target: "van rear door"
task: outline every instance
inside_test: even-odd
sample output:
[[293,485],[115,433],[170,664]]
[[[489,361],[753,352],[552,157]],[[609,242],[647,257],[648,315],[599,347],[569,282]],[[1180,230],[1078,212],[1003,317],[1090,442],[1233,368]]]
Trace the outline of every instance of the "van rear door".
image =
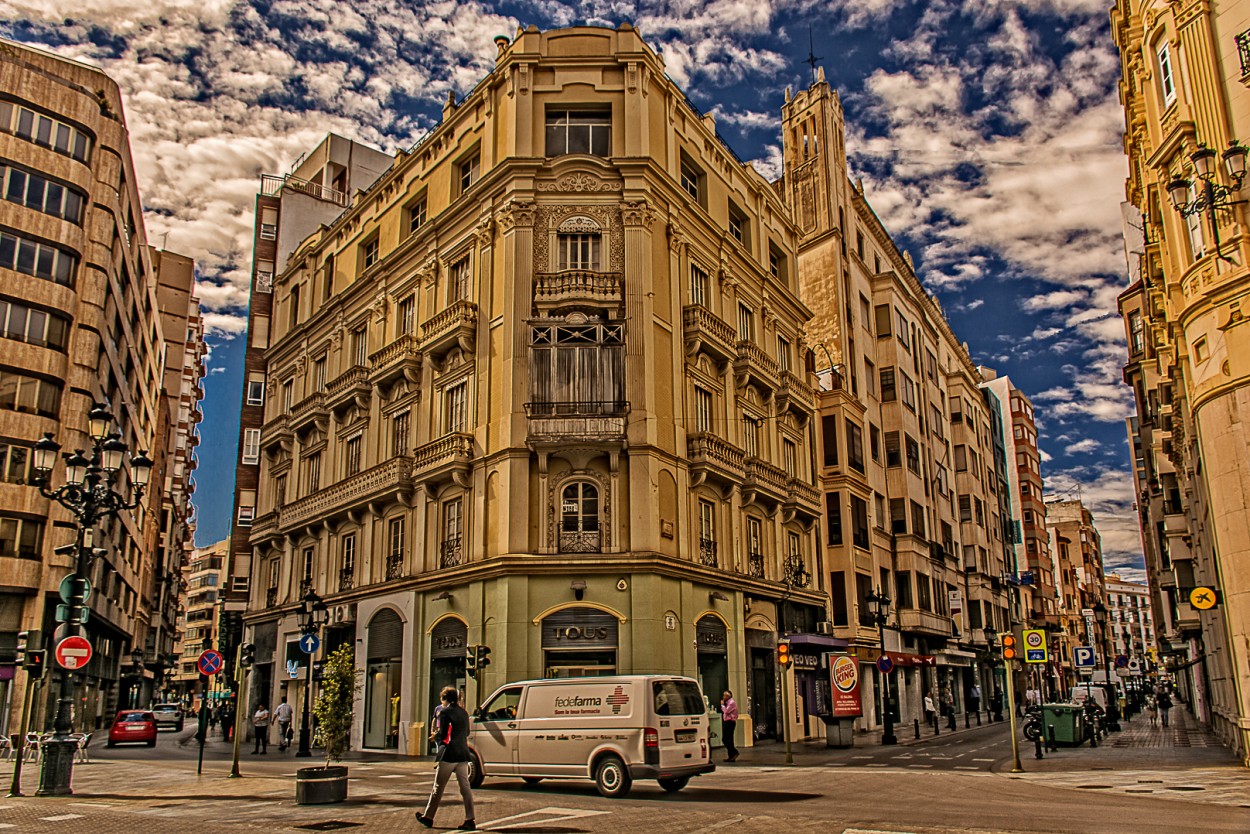
[[654,721],[658,726],[657,752],[648,740],[644,752],[647,764],[657,765],[662,769],[697,765],[709,762],[708,721],[703,695],[697,683],[691,680],[675,679],[654,679],[650,682]]

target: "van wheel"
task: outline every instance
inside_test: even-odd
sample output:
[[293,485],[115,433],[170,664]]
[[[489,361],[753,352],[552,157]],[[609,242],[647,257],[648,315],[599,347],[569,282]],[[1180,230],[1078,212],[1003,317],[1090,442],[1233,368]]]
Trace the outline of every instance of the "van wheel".
[[542,781],[543,777],[523,776],[522,778],[524,783],[528,785],[537,785]]
[[689,782],[689,777],[671,777],[669,778],[662,778],[658,780],[660,787],[666,792],[673,793],[682,790]]
[[601,795],[608,798],[621,798],[629,793],[632,783],[631,778],[622,760],[615,756],[607,756],[600,761],[595,772],[596,787]]
[[479,757],[474,753],[470,756],[469,767],[469,781],[471,788],[476,789],[481,788],[485,777]]

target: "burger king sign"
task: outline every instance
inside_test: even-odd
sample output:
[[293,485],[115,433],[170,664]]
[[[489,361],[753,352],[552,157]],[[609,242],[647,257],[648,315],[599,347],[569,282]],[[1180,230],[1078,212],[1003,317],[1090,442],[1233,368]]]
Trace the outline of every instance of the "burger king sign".
[[856,658],[846,655],[830,656],[830,671],[833,717],[854,717],[862,715],[862,707],[859,686],[859,666]]

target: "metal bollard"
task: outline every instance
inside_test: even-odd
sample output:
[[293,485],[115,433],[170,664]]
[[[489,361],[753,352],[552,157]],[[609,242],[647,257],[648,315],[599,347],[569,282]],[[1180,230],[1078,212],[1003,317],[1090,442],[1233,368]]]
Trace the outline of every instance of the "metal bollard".
[[940,730],[941,716],[935,713],[933,722],[934,736],[940,735]]
[[915,739],[920,739],[920,733],[919,720],[917,717],[914,721],[914,735]]
[[1044,759],[1043,753],[1042,738],[1040,732],[1034,740],[1035,748],[1035,759]]
[[970,715],[968,711],[965,711],[965,729],[970,729]]
[[1051,752],[1055,752],[1058,750],[1056,736],[1056,732],[1054,724],[1048,724],[1048,750]]
[[976,712],[977,720],[977,726],[982,726],[982,721],[981,712],[978,708],[977,714]]

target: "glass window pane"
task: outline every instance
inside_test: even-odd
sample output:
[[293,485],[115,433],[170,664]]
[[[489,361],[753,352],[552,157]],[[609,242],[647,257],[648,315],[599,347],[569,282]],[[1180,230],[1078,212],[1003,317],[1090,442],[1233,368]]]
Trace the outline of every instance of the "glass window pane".
[[13,556],[17,555],[18,522],[14,519],[4,518],[0,520],[0,555]]
[[24,482],[27,476],[29,450],[24,447],[12,446],[9,451],[7,468],[4,479],[12,483]]
[[5,328],[5,335],[9,338],[23,340],[26,334],[27,316],[28,312],[26,308],[16,305],[11,307],[7,324]]
[[35,272],[36,276],[50,280],[53,276],[56,251],[52,248],[47,246],[40,246],[38,252],[37,260],[35,268]]
[[26,330],[26,340],[34,344],[45,344],[45,339],[46,327],[48,315],[40,310],[29,310],[29,318]]
[[36,259],[37,251],[37,245],[31,241],[23,240],[19,244],[17,262],[17,270],[27,274],[35,274]]
[[25,196],[26,174],[21,171],[10,169],[8,173],[8,185],[5,198],[15,202],[22,202]]
[[38,409],[39,413],[45,416],[57,416],[59,411],[59,405],[60,389],[48,382],[41,382],[39,386],[39,404]]
[[45,203],[46,181],[41,178],[33,176],[27,177],[26,191],[24,197],[26,206],[42,211],[45,211]]
[[14,236],[5,234],[0,234],[0,267],[10,268],[14,268],[17,246],[17,240]]
[[19,555],[24,558],[38,558],[41,544],[42,525],[35,521],[25,519],[21,526],[19,546]]
[[39,116],[37,120],[35,140],[38,144],[51,145],[53,121],[43,116]]
[[33,136],[34,113],[22,107],[19,111],[18,128],[17,132],[19,136],[29,139]]

